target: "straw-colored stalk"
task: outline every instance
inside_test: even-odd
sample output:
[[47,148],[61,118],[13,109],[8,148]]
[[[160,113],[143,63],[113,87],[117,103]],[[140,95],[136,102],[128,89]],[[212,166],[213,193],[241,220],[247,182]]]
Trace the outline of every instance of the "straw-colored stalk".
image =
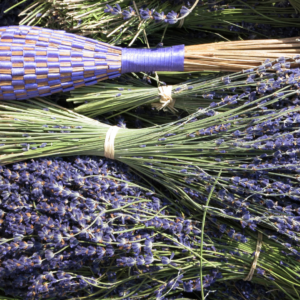
[[273,60],[279,57],[293,58],[300,53],[300,43],[297,38],[286,38],[284,39],[272,39],[228,42],[204,44],[200,45],[186,46],[185,51],[184,70],[189,72],[192,71],[224,71],[235,72],[256,67],[263,63],[268,59]]

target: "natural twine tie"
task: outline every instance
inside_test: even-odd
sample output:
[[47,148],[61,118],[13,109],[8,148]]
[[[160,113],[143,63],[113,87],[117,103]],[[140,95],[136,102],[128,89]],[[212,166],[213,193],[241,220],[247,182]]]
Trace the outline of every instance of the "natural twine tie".
[[104,156],[107,158],[114,159],[114,143],[117,133],[120,128],[116,126],[111,126],[108,130],[106,134],[106,136],[104,146]]
[[174,113],[177,112],[177,111],[174,106],[175,104],[175,100],[172,99],[172,86],[170,85],[166,85],[168,86],[164,86],[158,87],[160,99],[160,102],[158,103],[152,103],[152,107],[154,107],[158,110],[165,109],[163,108],[167,108],[170,110]]
[[262,233],[258,232],[258,238],[256,246],[256,252],[255,250],[254,260],[253,260],[251,268],[246,278],[242,280],[247,281],[251,281],[255,271],[257,264],[257,263],[260,253],[262,245],[263,236]]

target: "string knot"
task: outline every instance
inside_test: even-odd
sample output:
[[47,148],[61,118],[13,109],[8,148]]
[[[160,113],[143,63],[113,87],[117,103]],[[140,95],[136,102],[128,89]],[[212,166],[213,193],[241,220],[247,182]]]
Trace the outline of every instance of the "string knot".
[[114,143],[117,133],[120,128],[116,126],[111,126],[108,130],[106,134],[105,142],[104,147],[104,156],[107,158],[114,159]]
[[172,86],[170,85],[166,85],[168,86],[164,86],[158,87],[160,99],[159,103],[152,103],[152,107],[154,107],[158,110],[164,109],[167,108],[172,112],[174,113],[177,112],[177,111],[174,106],[175,106],[175,100],[172,99]]

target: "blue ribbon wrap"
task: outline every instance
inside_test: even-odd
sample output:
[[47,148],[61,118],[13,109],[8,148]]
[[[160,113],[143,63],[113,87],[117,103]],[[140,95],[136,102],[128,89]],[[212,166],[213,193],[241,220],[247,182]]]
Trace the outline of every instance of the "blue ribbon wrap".
[[124,48],[122,50],[122,68],[121,73],[136,72],[142,72],[165,71],[184,71],[184,45],[178,45],[176,46],[161,48],[146,49]]

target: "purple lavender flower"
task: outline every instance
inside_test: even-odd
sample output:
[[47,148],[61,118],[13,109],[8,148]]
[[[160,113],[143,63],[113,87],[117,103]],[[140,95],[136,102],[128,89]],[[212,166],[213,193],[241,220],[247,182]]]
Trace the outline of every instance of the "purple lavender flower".
[[141,18],[145,20],[152,19],[153,19],[153,15],[154,9],[150,9],[150,11],[148,8],[144,10],[142,9],[140,9],[140,14]]
[[183,285],[184,289],[185,292],[192,293],[193,291],[193,281],[191,280],[189,281],[183,281]]
[[178,14],[176,12],[173,11],[169,12],[166,16],[166,17],[164,21],[169,24],[173,25],[173,24],[177,23]]
[[190,8],[189,10],[186,6],[182,6],[180,10],[180,14],[181,16],[185,16],[189,14],[190,12]]
[[131,18],[131,17],[136,15],[134,8],[133,10],[132,7],[129,6],[129,10],[124,10],[122,13],[124,21],[125,20],[127,20]]
[[107,4],[106,7],[108,8],[104,9],[105,14],[106,13],[111,13],[113,15],[117,15],[122,14],[122,10],[119,4],[115,4],[117,5],[114,7],[111,6]]
[[153,18],[154,18],[156,22],[160,22],[165,21],[166,17],[167,16],[163,13],[165,12],[157,13],[159,12],[155,12]]
[[54,253],[50,250],[49,249],[45,251],[45,258],[48,260],[52,260],[54,256]]
[[170,264],[174,266],[176,266],[176,263],[172,262],[172,258],[173,259],[175,254],[173,253],[175,252],[172,252],[170,258],[166,257],[161,257],[162,264],[166,265]]

